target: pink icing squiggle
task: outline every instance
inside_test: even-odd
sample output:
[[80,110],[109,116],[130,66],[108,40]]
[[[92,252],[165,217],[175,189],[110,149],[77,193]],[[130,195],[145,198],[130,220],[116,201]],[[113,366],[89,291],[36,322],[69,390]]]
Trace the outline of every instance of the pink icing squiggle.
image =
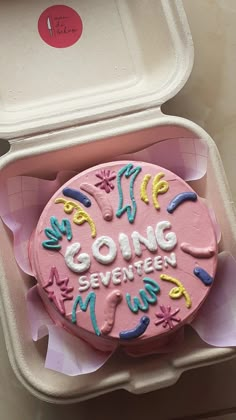
[[113,327],[115,319],[115,315],[116,309],[119,303],[121,302],[122,298],[122,293],[118,290],[114,290],[107,296],[106,300],[104,313],[105,315],[105,321],[101,329],[102,334],[106,335],[109,334]]
[[103,218],[107,221],[111,221],[113,218],[113,209],[107,196],[104,194],[105,193],[93,185],[88,183],[82,183],[80,186],[81,189],[91,195],[96,201],[102,213]]
[[215,253],[214,247],[212,246],[207,247],[203,248],[200,248],[192,246],[188,243],[183,243],[179,246],[182,250],[184,252],[194,257],[199,258],[208,258],[212,257]]

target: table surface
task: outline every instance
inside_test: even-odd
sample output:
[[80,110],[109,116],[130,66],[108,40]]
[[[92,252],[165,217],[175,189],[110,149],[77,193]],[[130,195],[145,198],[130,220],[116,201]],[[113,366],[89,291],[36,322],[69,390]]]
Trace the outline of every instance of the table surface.
[[[2,333],[0,330],[0,420],[8,419],[13,420],[67,420],[69,415],[81,420],[89,420],[94,418],[98,420],[142,419],[151,413],[160,419],[195,418],[199,419],[200,413],[205,413],[203,417],[215,418],[218,410],[225,410],[219,419],[236,419],[236,414],[232,414],[233,407],[236,406],[235,382],[236,374],[236,360],[205,368],[194,370],[183,374],[176,385],[166,389],[140,396],[131,395],[124,391],[115,392],[93,400],[68,407],[64,406],[56,406],[39,401],[32,396],[23,388],[15,377],[9,364]],[[236,197],[236,184],[234,180],[236,149],[233,144],[236,130],[236,105],[235,101],[236,81],[235,73],[236,57],[236,0],[183,0],[187,14],[195,46],[195,62],[192,74],[188,82],[181,92],[163,107],[164,112],[185,117],[197,123],[206,129],[216,142],[220,151],[231,188],[233,197]]]

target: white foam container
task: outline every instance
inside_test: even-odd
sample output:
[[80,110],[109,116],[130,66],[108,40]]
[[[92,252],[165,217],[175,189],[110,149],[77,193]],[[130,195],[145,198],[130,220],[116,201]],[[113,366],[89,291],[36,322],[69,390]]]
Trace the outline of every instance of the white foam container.
[[[188,79],[193,64],[193,49],[191,37],[181,1],[167,0],[71,0],[66,4],[77,10],[84,24],[84,33],[76,45],[66,49],[54,49],[44,43],[37,33],[37,20],[42,11],[57,2],[42,0],[33,4],[28,0],[23,2],[5,1],[1,4],[0,33],[3,37],[11,21],[11,29],[0,48],[4,64],[0,69],[0,137],[9,141],[11,150],[0,158],[0,181],[15,175],[29,175],[51,177],[63,169],[82,169],[118,155],[138,150],[168,138],[182,137],[203,138],[209,146],[209,163],[206,178],[193,183],[194,189],[212,205],[222,229],[221,250],[230,251],[236,258],[236,217],[224,171],[216,146],[207,133],[191,121],[176,117],[163,115],[160,106],[177,93]],[[0,310],[6,343],[11,364],[18,378],[27,389],[36,396],[47,401],[57,403],[67,403],[79,401],[122,388],[137,394],[159,389],[175,383],[184,371],[201,366],[215,363],[234,357],[236,353],[233,348],[213,348],[200,341],[192,330],[188,330],[184,344],[175,353],[134,359],[120,353],[115,354],[104,367],[93,374],[75,377],[68,377],[44,368],[46,340],[35,343],[31,339],[25,301],[27,291],[33,282],[19,270],[14,259],[11,236],[1,222],[0,227],[1,242],[0,257]]]

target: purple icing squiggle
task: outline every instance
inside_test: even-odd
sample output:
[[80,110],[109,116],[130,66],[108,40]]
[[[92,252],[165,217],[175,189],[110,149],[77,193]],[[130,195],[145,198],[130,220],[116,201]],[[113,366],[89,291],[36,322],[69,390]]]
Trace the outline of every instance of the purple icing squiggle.
[[88,207],[87,208],[91,206],[91,202],[89,198],[81,192],[78,190],[72,189],[67,187],[62,190],[64,196],[74,199],[78,201],[86,207]]
[[167,208],[167,212],[171,214],[172,214],[179,205],[186,201],[196,201],[197,199],[197,194],[193,192],[182,192],[174,197],[169,204]]
[[198,277],[206,286],[210,286],[212,284],[213,280],[213,279],[207,271],[200,267],[195,267],[193,271],[196,277]]
[[123,331],[119,333],[120,338],[124,340],[128,340],[137,338],[143,334],[146,330],[150,322],[150,318],[146,316],[143,316],[140,320],[136,327],[130,330]]

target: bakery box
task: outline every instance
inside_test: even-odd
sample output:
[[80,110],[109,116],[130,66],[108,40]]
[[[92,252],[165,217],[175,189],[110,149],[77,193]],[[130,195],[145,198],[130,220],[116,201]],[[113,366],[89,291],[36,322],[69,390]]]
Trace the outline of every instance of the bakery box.
[[[9,177],[20,175],[28,175],[51,179],[61,170],[81,170],[114,157],[141,150],[158,142],[178,138],[203,139],[208,146],[209,152],[207,173],[203,180],[193,182],[194,189],[213,207],[222,231],[220,250],[227,250],[236,258],[235,213],[220,156],[213,141],[205,131],[192,122],[182,118],[164,115],[160,106],[180,91],[190,74],[193,63],[193,46],[190,32],[181,1],[177,0],[72,0],[59,7],[55,1],[40,0],[34,4],[27,0],[23,2],[3,2],[1,6],[0,29],[2,36],[1,55],[4,63],[1,68],[0,137],[9,144],[9,151],[0,158],[0,177],[2,182]],[[93,374],[71,377],[60,374],[44,368],[47,340],[33,342],[29,333],[29,323],[26,307],[26,294],[33,281],[22,273],[14,259],[12,237],[1,222],[0,277],[0,309],[6,344],[12,368],[20,381],[34,395],[49,402],[60,403],[69,403],[83,400],[118,389],[123,389],[136,394],[159,389],[175,383],[184,371],[235,357],[235,350],[231,348],[216,348],[205,345],[191,329],[187,333],[183,344],[175,353],[138,358],[131,358],[122,353],[115,353],[103,367]]]

